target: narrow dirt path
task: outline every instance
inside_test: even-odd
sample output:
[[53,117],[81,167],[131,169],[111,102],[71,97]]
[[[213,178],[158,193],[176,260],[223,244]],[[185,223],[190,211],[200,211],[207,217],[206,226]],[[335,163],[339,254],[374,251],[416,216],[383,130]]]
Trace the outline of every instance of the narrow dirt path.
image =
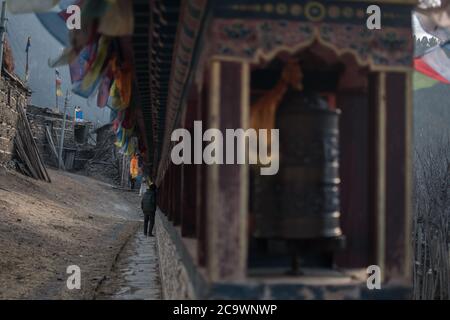
[[118,260],[113,269],[109,278],[104,281],[97,292],[95,298],[101,300],[119,299],[120,300],[157,300],[161,299],[161,288],[159,266],[156,250],[156,242],[154,237],[145,237],[140,229],[139,229],[134,236],[126,245],[120,254]]
[[[50,170],[52,184],[30,179],[14,172],[8,172],[0,167],[0,299],[93,299],[95,292],[108,277],[116,262],[119,253],[127,242],[132,243],[137,230],[142,226],[142,215],[139,207],[140,199],[136,193],[120,191],[104,183],[86,177]],[[81,268],[81,290],[68,290],[66,282],[68,278],[67,267],[75,264]],[[148,250],[142,245],[143,255],[152,251],[150,244]]]

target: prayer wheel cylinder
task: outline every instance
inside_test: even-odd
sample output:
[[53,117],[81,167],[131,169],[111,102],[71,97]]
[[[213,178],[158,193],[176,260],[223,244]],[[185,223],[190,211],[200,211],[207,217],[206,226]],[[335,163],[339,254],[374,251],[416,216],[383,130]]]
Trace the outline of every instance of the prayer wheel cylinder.
[[306,94],[293,90],[289,90],[284,97],[277,111],[276,118],[276,127],[279,131],[280,140],[279,145],[279,172],[273,176],[260,176],[258,170],[253,171],[251,184],[253,189],[252,210],[255,220],[254,236],[258,238],[286,240],[291,243],[297,241],[304,244],[303,240],[322,240],[340,238],[342,234],[339,221],[340,215],[339,192],[339,110],[331,110],[325,101],[315,94]]

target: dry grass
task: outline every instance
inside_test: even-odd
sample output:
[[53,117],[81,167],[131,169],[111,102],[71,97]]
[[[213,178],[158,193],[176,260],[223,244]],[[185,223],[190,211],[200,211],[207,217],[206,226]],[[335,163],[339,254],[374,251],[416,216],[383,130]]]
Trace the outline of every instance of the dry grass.
[[447,139],[441,143],[436,143],[434,147],[430,145],[424,148],[420,152],[416,152],[415,163],[415,179],[414,202],[415,208],[413,236],[415,257],[414,266],[414,298],[430,300],[441,299],[445,300],[450,298],[450,271],[449,244],[450,236],[449,232],[450,212],[450,140]]

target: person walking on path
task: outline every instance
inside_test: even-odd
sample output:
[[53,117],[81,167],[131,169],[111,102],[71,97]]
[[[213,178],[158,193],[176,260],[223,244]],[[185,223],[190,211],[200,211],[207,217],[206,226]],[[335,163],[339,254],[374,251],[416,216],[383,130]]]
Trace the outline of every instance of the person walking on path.
[[151,184],[144,194],[141,202],[141,206],[144,214],[144,235],[152,237],[153,235],[153,229],[155,221],[156,205],[156,188],[155,184]]
[[139,192],[139,196],[142,197],[144,197],[143,196],[149,187],[150,182],[146,176],[142,176],[142,179]]
[[138,160],[137,156],[135,155],[134,154],[130,162],[130,179],[131,189],[134,190],[136,181],[136,179],[139,173]]

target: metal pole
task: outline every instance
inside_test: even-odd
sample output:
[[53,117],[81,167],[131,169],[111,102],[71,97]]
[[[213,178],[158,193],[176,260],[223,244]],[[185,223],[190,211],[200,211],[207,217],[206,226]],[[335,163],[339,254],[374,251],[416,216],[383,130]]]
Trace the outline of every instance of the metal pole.
[[56,72],[55,75],[55,88],[56,104],[56,111],[59,112],[58,94],[58,90],[57,79]]
[[28,82],[29,66],[29,50],[27,50],[26,55],[26,61],[25,80],[26,84]]
[[6,25],[6,20],[7,22],[6,15],[6,1],[3,1],[2,4],[2,8],[0,22],[0,74],[1,76],[3,65],[3,53],[5,37]]
[[29,61],[29,53],[31,45],[31,37],[29,36],[27,40],[26,53],[26,58],[25,75],[25,83],[28,83],[29,79],[30,70]]
[[66,94],[64,106],[63,119],[63,121],[61,131],[60,141],[59,154],[58,156],[59,160],[59,169],[61,170],[63,167],[63,155],[64,139],[65,135],[66,119],[66,114],[69,96],[69,92],[67,89]]
[[75,133],[76,116],[76,107],[74,108],[73,119],[73,129]]

